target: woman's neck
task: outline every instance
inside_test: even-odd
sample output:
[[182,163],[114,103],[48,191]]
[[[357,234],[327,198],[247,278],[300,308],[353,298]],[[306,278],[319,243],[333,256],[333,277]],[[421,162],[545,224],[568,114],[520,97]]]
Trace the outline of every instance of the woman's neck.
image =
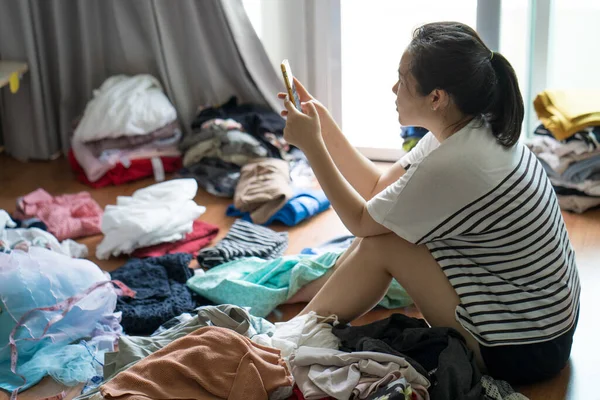
[[444,116],[433,123],[430,129],[429,129],[436,138],[440,143],[442,142],[466,126],[466,125],[475,118],[471,115],[466,115],[460,112],[456,112],[449,115]]

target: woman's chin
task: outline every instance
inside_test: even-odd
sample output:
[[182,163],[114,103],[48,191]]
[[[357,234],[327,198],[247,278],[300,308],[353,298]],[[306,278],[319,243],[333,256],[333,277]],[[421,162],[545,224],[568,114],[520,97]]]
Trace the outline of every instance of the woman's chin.
[[401,126],[411,126],[415,125],[413,121],[409,118],[403,117],[400,115],[398,115],[398,122],[399,122]]

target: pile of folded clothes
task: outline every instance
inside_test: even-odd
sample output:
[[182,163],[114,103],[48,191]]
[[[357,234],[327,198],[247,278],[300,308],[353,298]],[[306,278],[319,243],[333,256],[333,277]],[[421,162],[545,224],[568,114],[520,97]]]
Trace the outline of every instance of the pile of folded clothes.
[[228,102],[220,106],[201,108],[191,126],[192,133],[185,137],[179,146],[184,155],[182,175],[195,178],[201,187],[216,196],[233,198],[233,203],[227,210],[227,216],[240,217],[251,222],[263,225],[279,222],[291,227],[329,208],[330,204],[323,191],[314,188],[314,175],[304,154],[298,149],[290,147],[283,138],[284,120],[280,115],[260,105],[246,104],[239,105],[233,96]]
[[541,162],[549,177],[562,209],[581,213],[600,204],[600,91],[569,91],[547,90],[537,96],[534,105],[538,116],[542,123],[534,132],[534,136],[527,144]]
[[164,180],[166,173],[176,171],[181,168],[181,156],[178,147],[182,134],[178,124],[176,110],[165,95],[157,79],[149,75],[126,76],[120,75],[108,78],[94,93],[94,98],[87,104],[83,117],[76,121],[69,154],[69,161],[79,181],[95,188],[120,184],[152,176],[158,181]]
[[216,107],[201,107],[191,126],[191,132],[182,141],[179,148],[184,154],[183,161],[184,169],[181,174],[196,179],[201,187],[211,194],[222,197],[233,197],[234,191],[240,176],[240,169],[246,164],[259,158],[284,159],[289,148],[282,137],[285,121],[275,112],[260,105],[248,104],[239,105],[235,96],[224,104]]

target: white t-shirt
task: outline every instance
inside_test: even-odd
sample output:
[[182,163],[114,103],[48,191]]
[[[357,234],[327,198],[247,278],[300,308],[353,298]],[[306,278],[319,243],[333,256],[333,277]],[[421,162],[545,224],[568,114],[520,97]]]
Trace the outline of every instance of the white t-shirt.
[[465,127],[441,143],[430,132],[400,161],[407,171],[402,177],[368,202],[368,211],[375,220],[411,243],[426,245],[448,278],[462,301],[456,310],[456,319],[482,344],[488,346],[542,342],[553,339],[571,328],[579,307],[580,287],[575,258],[554,191],[542,167],[533,154],[521,142],[508,149],[498,143],[490,128],[479,120],[473,120]]

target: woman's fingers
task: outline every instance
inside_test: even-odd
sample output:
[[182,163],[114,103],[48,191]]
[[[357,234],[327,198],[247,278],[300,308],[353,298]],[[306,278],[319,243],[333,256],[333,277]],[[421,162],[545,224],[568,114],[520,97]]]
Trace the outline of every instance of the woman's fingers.
[[[284,100],[284,107],[286,104],[288,95],[286,94],[288,93],[279,92],[278,95],[277,95],[280,100]],[[280,114],[282,117],[286,117],[288,114],[289,113],[287,109],[285,109],[281,111]]]
[[313,98],[310,94],[300,82],[296,77],[293,77],[294,81],[296,88],[296,89],[301,100],[301,101],[305,101],[312,100]]
[[286,98],[285,102],[284,100],[284,105],[287,111],[290,112],[298,112],[300,111],[296,110],[295,105],[288,99],[290,98]]

